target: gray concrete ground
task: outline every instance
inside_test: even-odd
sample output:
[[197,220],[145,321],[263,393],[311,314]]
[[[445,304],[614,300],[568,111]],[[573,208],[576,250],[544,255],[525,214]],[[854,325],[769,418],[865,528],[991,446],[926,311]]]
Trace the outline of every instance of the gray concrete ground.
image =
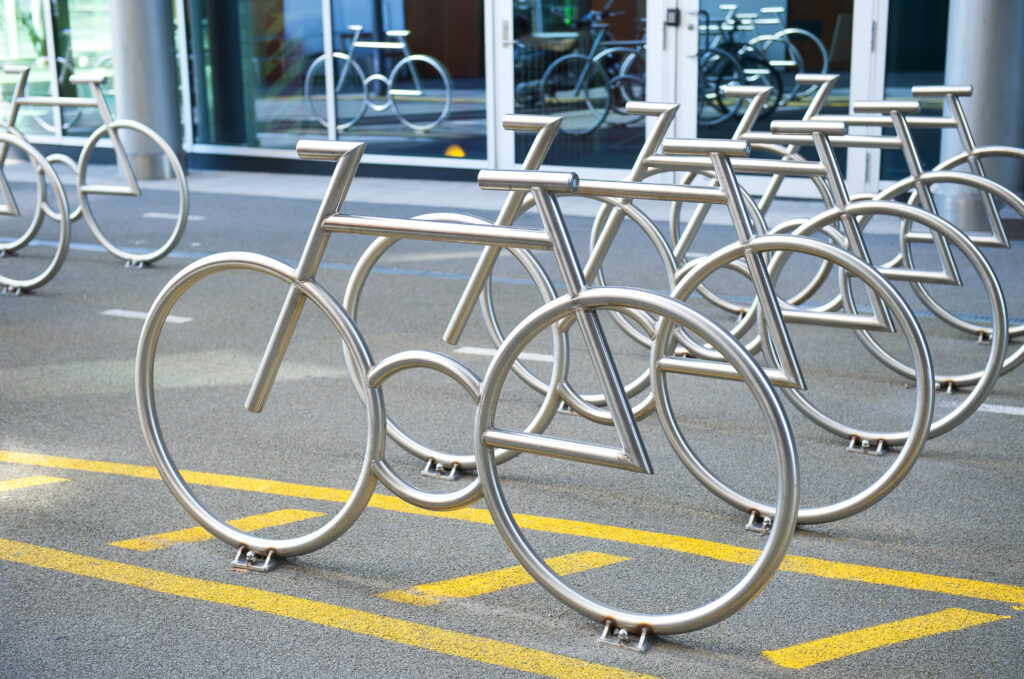
[[[842,521],[798,529],[783,568],[751,603],[718,625],[656,640],[644,655],[596,643],[602,626],[575,613],[528,579],[517,580],[516,561],[487,519],[483,501],[452,515],[414,511],[378,485],[369,508],[338,541],[264,574],[231,570],[232,547],[202,536],[156,474],[140,429],[132,378],[142,315],[175,272],[205,254],[244,249],[295,262],[328,177],[194,171],[190,226],[173,256],[143,270],[124,269],[76,223],[71,253],[57,278],[33,294],[0,297],[0,676],[222,676],[232,673],[349,677],[605,676],[824,677],[850,676],[1009,677],[1023,674],[1024,553],[1020,517],[1024,508],[1024,382],[1018,370],[1001,377],[982,409],[954,430],[929,442],[908,477],[875,506]],[[161,423],[179,465],[210,510],[273,535],[304,533],[338,511],[358,476],[365,442],[365,412],[352,388],[336,333],[308,306],[265,412],[254,416],[240,407],[286,287],[256,275],[225,275],[204,280],[180,300],[161,340],[156,399]],[[667,611],[703,604],[737,583],[765,538],[743,530],[744,516],[699,486],[677,460],[653,416],[641,422],[656,474],[645,476],[525,455],[499,468],[501,484],[531,543],[545,558],[577,555],[580,571],[566,578],[574,587],[618,606]],[[359,323],[375,360],[411,347],[446,351],[483,375],[491,342],[477,312],[457,348],[438,339],[478,251],[468,246],[402,243],[380,260],[360,299]],[[764,425],[737,384],[704,381],[674,386],[681,425],[704,464],[754,497],[771,497],[776,473]],[[878,365],[851,335],[804,328],[794,332],[815,401],[835,416],[885,426],[907,421],[914,396],[904,380]],[[391,377],[385,387],[387,410],[406,431],[440,449],[471,451],[473,407],[466,393],[439,374],[414,369]],[[799,452],[804,503],[832,502],[872,483],[895,459],[845,452],[845,442],[811,424],[787,404]],[[453,208],[493,217],[502,197],[460,182],[356,178],[346,212],[403,217]],[[986,348],[945,328],[914,298],[939,371],[963,369],[984,359]],[[609,282],[657,288],[667,285],[642,240],[624,230]],[[367,237],[335,236],[317,279],[341,301]],[[516,262],[502,262],[494,292],[506,325],[537,305],[537,294]],[[987,251],[1002,280],[1012,318],[1021,320],[1020,242],[1008,251]],[[386,457],[405,479],[437,490],[452,484],[418,477],[421,462],[391,443]],[[558,434],[608,443],[606,430],[560,413],[551,428]],[[111,214],[116,225],[144,240],[163,218]],[[507,417],[530,413],[536,399],[512,379]],[[564,202],[576,242],[587,237],[587,206]],[[720,218],[696,246],[706,251],[729,239],[730,229]],[[617,342],[624,373],[642,371],[644,356]],[[868,241],[879,253],[895,247],[891,229],[881,227]],[[963,392],[936,396],[936,415],[946,414],[965,397]],[[170,197],[156,189],[148,213],[161,215]],[[532,369],[543,374],[545,345],[538,340]],[[989,303],[973,298],[976,319],[990,315]],[[42,244],[0,266],[30,262]],[[794,201],[783,208],[797,215],[811,206]],[[662,230],[667,214],[651,209]]]

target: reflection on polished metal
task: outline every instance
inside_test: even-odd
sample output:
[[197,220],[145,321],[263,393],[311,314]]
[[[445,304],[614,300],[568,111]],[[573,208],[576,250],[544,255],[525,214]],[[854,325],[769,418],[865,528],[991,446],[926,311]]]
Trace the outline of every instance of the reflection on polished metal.
[[[710,319],[675,299],[648,291],[591,284],[568,235],[555,193],[588,186],[573,174],[526,171],[481,171],[480,186],[511,191],[508,206],[528,192],[539,209],[544,230],[517,228],[468,220],[367,218],[338,214],[364,148],[362,144],[320,142],[300,145],[300,154],[336,160],[334,173],[297,268],[255,253],[223,253],[199,259],[175,275],[158,295],[143,326],[136,366],[136,394],[144,436],[161,475],[175,497],[200,525],[244,554],[294,556],[321,548],[346,531],[364,509],[378,480],[403,499],[425,509],[448,510],[466,506],[484,494],[494,523],[526,571],[567,606],[615,631],[617,640],[639,633],[641,647],[649,634],[675,634],[711,625],[738,611],[764,587],[784,559],[797,519],[797,460],[788,420],[768,378],[739,341]],[[611,311],[651,318],[664,337],[649,358],[650,367],[671,356],[679,363],[673,338],[679,333],[709,347],[734,380],[743,384],[766,428],[776,466],[772,530],[757,558],[734,584],[712,601],[679,612],[653,613],[626,611],[579,591],[551,569],[530,542],[507,503],[498,472],[499,463],[513,454],[533,454],[653,474],[646,448],[600,318]],[[284,282],[290,288],[245,405],[257,413],[265,403],[305,302],[317,307],[340,335],[354,384],[367,410],[366,441],[359,477],[347,501],[333,518],[304,536],[276,540],[240,531],[204,506],[179,471],[157,415],[154,374],[159,336],[176,302],[199,280],[233,269],[262,273]],[[385,233],[383,242],[399,237],[510,248],[547,248],[554,252],[567,294],[544,302],[502,339],[482,381],[452,358],[428,351],[405,351],[375,363],[353,318],[314,278],[331,233]],[[431,494],[402,480],[384,458],[386,419],[383,390],[387,377],[409,368],[431,368],[457,381],[476,404],[474,462],[479,474],[459,490]],[[566,380],[566,360],[556,356],[544,405],[527,427],[506,424],[498,409],[506,379],[531,341],[543,332],[579,324],[619,445],[599,445],[545,433],[561,400],[557,387]],[[642,191],[676,197],[678,187],[650,188]],[[670,413],[670,405],[658,404],[659,412]]]
[[[112,117],[100,87],[105,78],[74,75],[70,77],[71,84],[88,86],[92,97],[30,96],[25,94],[30,68],[22,66],[4,66],[4,72],[17,76],[7,117],[3,124],[6,131],[16,134],[15,124],[21,107],[43,106],[79,108],[83,107],[96,108],[103,122],[87,139],[76,162],[62,153],[48,156],[47,161],[66,165],[75,173],[79,205],[70,215],[71,222],[83,217],[93,235],[110,253],[134,266],[149,264],[167,255],[180,242],[188,217],[188,190],[183,167],[173,149],[152,129],[136,121]],[[167,238],[155,246],[142,248],[118,245],[108,229],[107,233],[101,228],[91,201],[94,195],[140,197],[142,193],[132,160],[125,148],[127,137],[131,137],[133,152],[140,153],[145,146],[150,154],[163,155],[167,167],[171,168],[176,180],[178,196],[176,218]],[[100,184],[89,180],[89,162],[96,148],[107,141],[111,144],[124,184]],[[54,220],[59,219],[44,199],[36,207]]]

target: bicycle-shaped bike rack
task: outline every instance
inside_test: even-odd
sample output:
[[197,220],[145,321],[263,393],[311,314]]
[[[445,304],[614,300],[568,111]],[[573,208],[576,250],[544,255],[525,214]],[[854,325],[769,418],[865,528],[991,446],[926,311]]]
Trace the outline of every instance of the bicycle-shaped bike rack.
[[[1024,203],[1010,192],[981,177],[948,172],[922,173],[903,115],[918,110],[915,102],[865,102],[853,106],[866,114],[848,117],[814,116],[827,94],[827,87],[820,89],[808,109],[809,122],[774,121],[771,133],[750,131],[761,104],[773,93],[766,87],[729,87],[730,96],[752,101],[737,129],[735,138],[750,142],[754,148],[781,159],[738,160],[734,165],[738,173],[770,175],[770,180],[756,206],[759,212],[769,207],[785,177],[812,179],[823,201],[820,213],[773,225],[772,234],[818,235],[866,257],[866,248],[861,232],[872,220],[894,219],[902,226],[897,255],[875,266],[888,280],[905,283],[925,304],[926,311],[917,313],[930,319],[927,334],[945,338],[950,325],[976,338],[981,336],[987,343],[964,346],[955,341],[943,341],[942,359],[935,368],[936,387],[945,390],[965,389],[968,393],[930,426],[929,438],[949,432],[983,404],[1000,374],[1021,362],[1022,349],[1009,353],[1007,346],[1011,334],[1003,294],[996,275],[977,247],[977,235],[969,236],[924,204],[908,213],[906,204],[891,199],[908,189],[934,181],[967,184],[997,197],[1024,213]],[[915,174],[878,196],[850,196],[832,150],[833,146],[880,147],[903,150]],[[707,217],[706,206],[697,206],[682,229],[679,208],[674,205],[671,219],[675,258],[682,263]],[[908,378],[915,372],[879,345],[868,332],[859,334],[863,344],[876,359]],[[824,265],[786,298],[787,303],[799,305],[821,290],[830,266]],[[848,135],[835,125],[880,123],[897,127],[897,137]],[[705,297],[729,314],[744,316],[744,305],[706,292]],[[834,158],[816,171],[797,152],[803,146],[813,146],[820,159]],[[709,175],[709,168],[690,163],[682,182],[689,184],[701,174]],[[799,81],[806,86],[834,82],[834,75],[803,75]],[[822,309],[840,309],[842,293],[838,289],[831,299],[822,299]],[[945,308],[931,297],[944,288],[953,307]],[[914,125],[948,125],[933,118],[916,118]],[[851,446],[871,446],[867,438],[851,438]],[[909,256],[910,243],[919,243],[918,259]],[[736,329],[749,329],[753,319],[746,318]],[[962,291],[969,283],[975,292],[968,298]],[[785,392],[799,401],[800,394]]]
[[[312,113],[323,126],[329,127],[329,109],[333,106],[338,131],[347,130],[361,120],[368,109],[378,112],[390,111],[408,128],[422,132],[430,130],[446,120],[451,111],[453,98],[452,82],[447,70],[437,59],[426,55],[410,53],[406,40],[410,30],[388,30],[385,35],[392,40],[379,41],[359,40],[364,27],[351,24],[352,36],[348,52],[336,51],[332,52],[331,79],[327,73],[327,61],[324,55],[317,56],[306,71],[303,88],[306,101]],[[382,72],[366,75],[357,57],[372,51],[380,53],[401,53],[401,57],[386,77]],[[326,96],[333,78],[334,97]]]
[[[850,336],[852,330],[892,332],[894,318],[914,357],[909,379],[916,381],[915,402],[904,403],[905,389],[900,385],[891,397],[902,429],[884,428],[880,422],[868,427],[862,414],[859,424],[848,423],[855,416],[820,405],[807,405],[809,418],[846,441],[856,441],[856,450],[900,449],[889,466],[847,496],[815,506],[801,507],[799,523],[834,521],[865,509],[882,499],[907,472],[922,447],[931,417],[930,366],[917,326],[897,294],[861,255],[801,238],[766,238],[757,223],[746,223],[743,211],[732,214],[738,241],[725,263],[701,268],[698,276],[706,277],[719,268],[740,268],[754,282],[754,299],[744,300],[741,318],[734,330],[738,336],[748,331],[757,318],[772,338],[765,345],[772,347],[769,374],[776,387],[800,390],[803,386],[799,363],[787,337],[787,325],[808,325]],[[866,288],[874,313],[859,314],[852,298],[844,307],[845,313],[824,313],[820,309],[779,308],[771,280],[794,254],[840,268],[847,278]],[[650,239],[667,274],[667,293],[682,274],[668,243],[664,241],[654,223],[634,204],[631,196],[614,194],[610,185],[583,180],[576,194],[597,201],[600,206],[583,272],[587,284],[605,284],[603,266],[623,221],[627,219]],[[635,183],[657,171],[685,169],[694,162],[711,171],[709,158],[690,157],[683,142],[666,143],[666,148],[683,150],[684,156],[656,155],[677,107],[662,104],[632,103],[630,113],[657,118],[626,182]],[[490,338],[499,345],[504,338],[489,285],[500,248],[484,248],[442,339],[456,345],[475,302],[479,299]],[[472,456],[454,454],[415,440],[389,418],[386,427],[389,438],[428,464],[424,475],[474,469]],[[383,237],[368,246],[349,279],[343,306],[356,319],[370,274],[397,239]],[[536,132],[522,169],[538,169],[558,127],[558,119],[533,116],[505,116],[506,129]],[[612,422],[599,394],[584,395],[565,382],[557,386],[563,409],[604,425]],[[652,389],[663,388],[645,373],[627,384],[627,395],[638,399],[633,409],[638,418],[653,411],[656,400]],[[723,492],[723,498],[752,517],[754,525],[770,522],[772,509],[767,502],[751,500],[731,492]],[[511,192],[494,222],[513,225],[533,206],[531,196]],[[641,346],[651,347],[654,323],[614,314],[615,323]],[[680,435],[676,452],[714,493],[722,488]],[[553,297],[553,287],[529,253],[513,253],[544,299]],[[518,376],[537,392],[547,393],[551,385],[521,362],[514,366]],[[744,256],[745,249],[775,259],[765,272],[759,265],[733,261]],[[729,164],[714,170],[721,176],[729,176],[732,166],[747,166],[758,161],[734,156]],[[451,213],[432,214],[423,218],[476,221],[480,219]],[[825,166],[804,163],[804,167],[790,166],[805,174],[826,174]],[[672,294],[694,299],[692,288],[681,288]],[[752,352],[762,348],[760,336],[746,345]],[[696,192],[687,201],[702,207],[715,202],[695,200]],[[812,383],[816,394],[828,387],[815,378]],[[692,347],[693,354],[712,359],[712,354]],[[746,199],[739,193],[734,193],[729,205]],[[605,186],[606,195],[590,187]]]
[[[79,75],[70,76],[72,84],[89,86],[91,97],[29,96],[24,94],[29,72],[26,66],[6,66],[4,71],[18,75],[0,144],[0,159],[8,160],[11,146],[32,159],[34,188],[31,198],[36,204],[31,212],[17,206],[18,201],[12,192],[6,162],[0,169],[0,181],[7,208],[3,215],[32,215],[22,233],[14,239],[0,243],[0,254],[11,255],[29,243],[35,236],[45,216],[62,223],[58,246],[42,274],[14,279],[0,279],[0,283],[16,291],[31,290],[44,284],[56,274],[67,253],[69,230],[63,223],[83,218],[95,238],[107,251],[126,262],[126,266],[139,267],[155,262],[172,251],[182,237],[188,216],[188,191],[184,170],[170,146],[152,129],[136,121],[112,118],[100,87],[105,79]],[[103,122],[87,139],[77,160],[62,154],[50,154],[42,163],[15,126],[22,107],[95,107]],[[174,211],[161,214],[161,220],[172,222],[169,230],[156,235],[141,233],[136,223],[126,234],[111,225],[101,226],[113,211],[111,199],[97,198],[103,196],[137,199],[144,195],[132,160],[133,152],[150,157],[173,173],[177,190]],[[62,164],[74,171],[79,205],[68,213],[63,190],[49,166]],[[96,150],[108,142],[113,151],[119,176],[114,183],[104,179],[91,179],[103,171],[92,160]],[[143,212],[136,201],[117,201],[117,218],[123,219],[137,210],[138,223],[143,223]],[[111,201],[104,204],[102,220],[93,202]],[[55,209],[46,198],[51,190],[58,204]]]
[[[731,201],[727,192],[631,183],[580,181],[575,174],[528,171],[482,171],[479,180],[483,188],[529,195],[541,214],[544,231],[483,223],[346,216],[339,213],[364,145],[335,142],[299,142],[299,156],[336,161],[334,173],[297,268],[254,253],[225,253],[206,257],[186,267],[168,283],[153,304],[142,331],[136,368],[139,411],[146,441],[171,492],[195,520],[238,552],[235,565],[270,568],[276,557],[296,556],[321,548],[343,534],[366,507],[377,481],[413,505],[437,511],[462,508],[483,496],[501,535],[527,571],[557,599],[604,626],[616,641],[638,633],[642,644],[648,634],[673,634],[708,626],[734,613],[761,590],[783,559],[797,519],[797,465],[787,418],[766,374],[737,340],[719,326],[679,301],[648,291],[588,284],[554,195],[579,192],[666,200]],[[648,370],[663,382],[672,375],[742,384],[764,426],[774,465],[773,527],[759,556],[728,590],[703,605],[667,613],[632,612],[606,603],[577,589],[547,563],[510,508],[499,477],[499,464],[523,453],[649,474],[654,470],[599,316],[619,312],[654,322],[657,352],[644,348]],[[205,507],[178,468],[158,416],[154,377],[161,333],[175,305],[190,288],[207,277],[233,270],[255,272],[284,282],[289,290],[244,406],[254,413],[263,409],[304,305],[317,307],[342,339],[354,386],[365,406],[367,431],[359,479],[341,509],[322,526],[300,537],[275,540],[240,530]],[[354,320],[315,279],[329,235],[339,233],[388,236],[504,248],[553,251],[566,292],[531,312],[501,343],[482,380],[462,364],[440,353],[408,349],[376,362]],[[385,382],[410,368],[425,368],[445,375],[461,386],[475,405],[475,467],[479,475],[459,490],[434,494],[406,482],[384,456],[387,417],[384,402]],[[555,414],[567,376],[565,352],[557,352],[543,404],[526,426],[507,422],[501,395],[524,347],[546,330],[561,338],[570,330],[579,332],[592,364],[617,445],[591,443],[544,432]],[[686,152],[711,155],[724,168],[732,155],[746,153],[746,144],[693,142]],[[711,360],[675,355],[679,331],[716,355]],[[671,405],[663,402],[658,411],[670,415]]]

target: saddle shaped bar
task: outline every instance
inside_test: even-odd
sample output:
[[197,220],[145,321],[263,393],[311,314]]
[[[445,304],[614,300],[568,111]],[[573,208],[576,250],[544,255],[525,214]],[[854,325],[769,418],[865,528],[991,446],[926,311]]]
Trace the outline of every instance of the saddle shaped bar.
[[899,113],[904,115],[911,114],[915,114],[920,112],[920,103],[915,101],[883,100],[881,101],[864,101],[854,102],[851,107],[854,113],[879,113],[883,114],[894,113]]

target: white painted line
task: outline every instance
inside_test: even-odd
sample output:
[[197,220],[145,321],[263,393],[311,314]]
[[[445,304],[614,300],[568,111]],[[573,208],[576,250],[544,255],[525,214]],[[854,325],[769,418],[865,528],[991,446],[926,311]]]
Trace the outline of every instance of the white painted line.
[[[102,312],[102,315],[131,319],[144,320],[147,316],[146,312],[117,309],[109,309]],[[172,315],[168,315],[166,319],[166,323],[181,324],[189,322],[193,320],[192,318]]]
[[[177,220],[179,217],[179,213],[147,212],[143,214],[144,218]],[[205,219],[205,216],[199,215],[188,215],[188,221],[201,221]]]
[[1024,408],[1020,407],[1005,406],[997,405],[983,404],[979,407],[979,411],[992,413],[1009,415],[1024,416]]
[[[1024,407],[1019,407],[990,404],[983,404],[976,410],[983,412],[1005,415],[1024,416]],[[936,406],[951,410],[957,407],[963,402],[961,400],[951,401],[940,400],[936,402]]]
[[[493,357],[496,353],[496,349],[477,347],[461,347],[455,350],[458,353],[482,356]],[[518,356],[524,360],[529,360],[549,363],[553,363],[553,356],[551,355],[528,352],[523,352]]]

